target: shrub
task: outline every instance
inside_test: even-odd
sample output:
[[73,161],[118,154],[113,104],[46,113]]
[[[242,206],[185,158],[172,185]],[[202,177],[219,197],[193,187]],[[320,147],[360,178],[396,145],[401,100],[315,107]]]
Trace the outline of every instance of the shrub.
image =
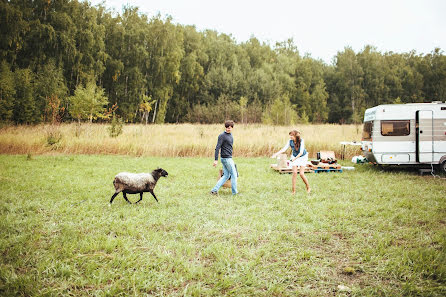
[[59,144],[62,139],[63,136],[62,133],[61,133],[58,125],[48,125],[46,129],[46,139],[47,145],[52,146]]
[[76,137],[80,137],[84,130],[85,129],[81,126],[81,122],[79,121],[75,123],[74,133]]
[[111,125],[108,129],[110,137],[116,137],[123,133],[123,124],[122,119],[118,118],[114,113],[112,118]]
[[247,99],[243,98],[238,102],[230,99],[226,96],[222,95],[214,104],[195,104],[188,112],[186,118],[188,122],[197,123],[223,123],[226,119],[231,119],[238,123],[250,123],[259,122],[262,114],[262,109],[259,101],[255,100],[249,104]]
[[272,125],[292,125],[298,122],[298,116],[293,105],[290,102],[289,98],[285,96],[281,97],[277,97],[265,110],[262,115],[262,123]]

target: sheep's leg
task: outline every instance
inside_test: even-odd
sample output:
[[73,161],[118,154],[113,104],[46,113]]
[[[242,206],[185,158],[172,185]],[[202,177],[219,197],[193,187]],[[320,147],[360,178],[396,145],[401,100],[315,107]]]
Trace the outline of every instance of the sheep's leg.
[[130,204],[132,204],[128,199],[125,192],[123,192],[124,199]]
[[114,199],[119,193],[120,192],[117,192],[113,194],[110,201],[110,203],[111,205]]
[[152,189],[150,192],[157,202],[159,203],[159,202],[156,197]]
[[140,192],[140,199],[135,203],[139,203],[142,199],[143,195],[143,192]]

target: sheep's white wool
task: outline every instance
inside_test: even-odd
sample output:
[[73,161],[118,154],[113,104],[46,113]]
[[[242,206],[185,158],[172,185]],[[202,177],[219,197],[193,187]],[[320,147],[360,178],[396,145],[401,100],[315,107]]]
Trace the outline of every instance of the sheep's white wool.
[[115,178],[119,180],[119,182],[129,187],[140,189],[144,188],[146,184],[151,183],[155,183],[155,179],[153,178],[152,174],[148,173],[137,173],[139,174],[124,172],[120,172],[122,173],[117,174]]

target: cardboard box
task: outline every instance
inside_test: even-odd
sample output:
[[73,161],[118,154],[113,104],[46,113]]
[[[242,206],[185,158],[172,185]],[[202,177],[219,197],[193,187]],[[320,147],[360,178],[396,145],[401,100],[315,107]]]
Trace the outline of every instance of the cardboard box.
[[[233,187],[232,186],[231,181],[229,178],[223,185],[222,187],[229,188]],[[223,175],[223,171],[221,168],[219,171],[219,175],[217,179],[217,182]]]
[[287,160],[287,155],[285,154],[281,154],[277,157],[278,163],[277,161],[278,167],[279,168],[285,168],[289,167],[287,165],[288,158]]

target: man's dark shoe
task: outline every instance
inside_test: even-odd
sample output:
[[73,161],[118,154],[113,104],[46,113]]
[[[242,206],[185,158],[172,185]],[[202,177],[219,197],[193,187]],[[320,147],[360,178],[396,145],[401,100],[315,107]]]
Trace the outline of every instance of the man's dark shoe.
[[211,191],[210,194],[213,195],[217,196],[219,194],[217,192]]

